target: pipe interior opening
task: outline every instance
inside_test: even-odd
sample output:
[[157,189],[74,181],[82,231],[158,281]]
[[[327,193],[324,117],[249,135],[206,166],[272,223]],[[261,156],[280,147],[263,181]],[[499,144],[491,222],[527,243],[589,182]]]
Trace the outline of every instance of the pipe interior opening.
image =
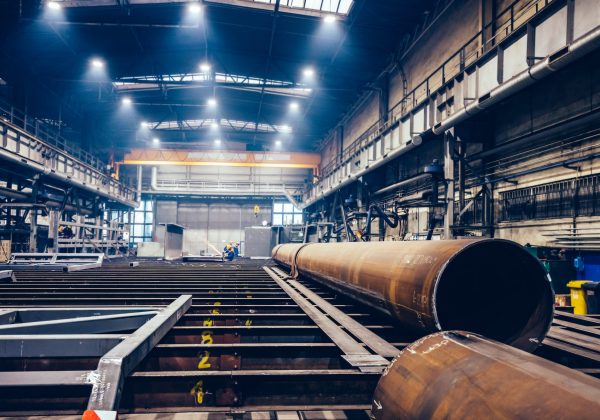
[[539,262],[525,250],[516,244],[500,241],[481,241],[463,250],[451,260],[440,278],[436,295],[436,310],[442,330],[460,329],[481,334],[486,337],[509,344],[519,341],[524,343],[532,337],[538,337],[544,334],[553,314],[552,290],[545,271]]

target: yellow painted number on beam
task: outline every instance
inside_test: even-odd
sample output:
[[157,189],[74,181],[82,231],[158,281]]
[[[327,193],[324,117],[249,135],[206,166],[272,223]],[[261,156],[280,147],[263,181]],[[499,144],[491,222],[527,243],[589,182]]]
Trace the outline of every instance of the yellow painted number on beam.
[[190,394],[194,396],[195,398],[195,402],[200,405],[202,405],[204,401],[203,382],[202,380],[196,383],[190,392]]
[[208,331],[204,331],[201,335],[202,339],[201,344],[204,345],[212,345],[213,343],[213,341],[212,332]]
[[198,369],[207,369],[211,368],[211,364],[209,363],[208,362],[210,355],[211,354],[207,351],[204,351],[202,356],[198,364]]
[[[214,314],[220,314],[220,310],[218,309],[213,309],[209,311],[209,313]],[[221,304],[222,303],[217,301],[212,305],[215,306],[220,306]]]

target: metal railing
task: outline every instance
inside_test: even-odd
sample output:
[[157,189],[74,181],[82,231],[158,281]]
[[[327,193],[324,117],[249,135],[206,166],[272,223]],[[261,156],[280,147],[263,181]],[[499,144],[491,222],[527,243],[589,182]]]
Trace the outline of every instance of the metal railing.
[[131,203],[136,199],[136,191],[124,185],[109,175],[106,171],[106,165],[99,159],[63,138],[56,129],[41,120],[30,117],[16,108],[0,100],[0,151],[9,158],[17,156],[36,163],[69,181],[76,181],[79,187],[93,189],[95,193],[101,193],[112,198],[126,202]]
[[6,121],[41,140],[59,150],[67,153],[71,156],[101,172],[105,170],[106,164],[90,153],[66,139],[60,134],[59,130],[47,123],[37,118],[28,115],[0,98],[0,117]]
[[181,191],[205,194],[225,194],[229,193],[240,194],[244,193],[257,194],[282,194],[285,190],[294,191],[303,188],[303,184],[290,183],[290,184],[279,183],[243,182],[228,182],[214,181],[192,180],[174,180],[158,179],[155,186],[160,190],[171,190],[175,192]]

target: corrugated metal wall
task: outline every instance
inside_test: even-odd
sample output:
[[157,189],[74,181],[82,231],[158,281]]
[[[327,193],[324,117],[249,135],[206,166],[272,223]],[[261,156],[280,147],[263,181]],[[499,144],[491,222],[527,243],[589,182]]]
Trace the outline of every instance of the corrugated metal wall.
[[[244,233],[244,227],[261,225],[263,221],[271,222],[272,202],[261,201],[244,203],[234,202],[213,202],[209,203],[165,201],[157,201],[155,209],[155,229],[154,240],[161,242],[164,234],[164,227],[157,224],[164,223],[176,223],[185,226],[183,252],[195,255],[203,253],[214,253],[215,251],[209,244],[214,246],[221,251],[227,241],[240,242],[243,251],[245,238]],[[260,205],[260,210],[258,217],[254,215],[254,205]]]

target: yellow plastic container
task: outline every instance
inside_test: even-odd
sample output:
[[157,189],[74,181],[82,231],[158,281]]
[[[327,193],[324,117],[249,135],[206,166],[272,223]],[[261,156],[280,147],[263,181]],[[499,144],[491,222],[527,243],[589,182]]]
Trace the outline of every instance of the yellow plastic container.
[[571,300],[571,304],[574,308],[574,314],[579,315],[587,315],[587,306],[585,296],[585,292],[582,288],[582,285],[591,282],[586,280],[578,280],[576,281],[571,281],[567,283],[567,286],[570,290]]

